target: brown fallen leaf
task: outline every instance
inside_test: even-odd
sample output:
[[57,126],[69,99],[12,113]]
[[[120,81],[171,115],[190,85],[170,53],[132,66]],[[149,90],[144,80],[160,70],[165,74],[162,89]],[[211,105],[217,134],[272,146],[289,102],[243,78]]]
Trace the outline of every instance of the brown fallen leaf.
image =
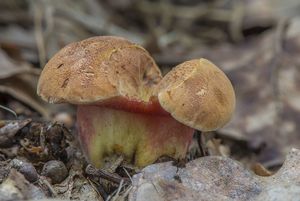
[[26,180],[23,175],[14,169],[11,169],[9,176],[6,179],[0,186],[0,194],[1,200],[29,200],[27,199],[39,200],[45,198],[46,198],[46,196],[43,191],[39,188],[35,186]]
[[255,163],[252,167],[253,172],[257,175],[260,176],[270,176],[274,174],[274,173],[266,169],[263,165],[259,163]]
[[[42,115],[46,119],[50,119],[51,115],[59,111],[72,111],[72,107],[65,105],[51,105],[41,100],[41,98],[37,96],[36,91],[37,84],[39,75],[42,70],[34,68],[27,63],[23,62],[18,62],[14,61],[10,58],[0,49],[0,94],[5,94],[10,96]],[[17,112],[25,110],[23,110],[13,110]],[[14,109],[13,107],[9,109]]]
[[21,129],[27,125],[31,122],[31,119],[26,119],[24,120],[15,120],[7,121],[1,120],[0,123],[1,127],[0,125],[0,147],[9,147],[14,142],[16,133]]
[[[265,148],[259,156],[259,160],[262,164],[271,166],[272,161],[280,159],[283,160],[283,157],[291,147],[297,147],[300,141],[299,136],[300,128],[298,123],[300,120],[300,106],[299,102],[300,98],[299,88],[300,78],[300,72],[298,67],[300,63],[297,53],[300,49],[300,38],[298,34],[296,37],[284,36],[284,30],[277,30],[265,34],[262,38],[255,40],[248,44],[246,48],[241,47],[235,50],[233,46],[229,48],[233,56],[236,52],[238,56],[219,59],[219,63],[226,69],[235,87],[237,99],[237,107],[236,112],[231,122],[220,131],[228,135],[241,136],[247,137],[250,147],[257,149],[265,144]],[[278,37],[280,31],[283,36]]]
[[31,107],[31,108],[35,110],[45,117],[48,118],[50,114],[46,107],[46,103],[42,102],[36,94],[36,88],[38,77],[40,70],[32,67],[28,64],[23,62],[16,62],[11,59],[0,49],[0,93],[8,94],[9,95]]
[[56,196],[59,198],[69,200],[80,200],[99,201],[104,201],[101,197],[97,192],[97,191],[87,179],[83,176],[83,172],[81,170],[77,170],[71,169],[69,173],[69,175],[62,183],[54,185],[54,188],[58,195]]
[[178,201],[213,201],[226,200],[247,201],[251,200],[260,201],[269,200],[267,201],[284,200],[297,200],[300,195],[300,150],[292,149],[289,153],[281,169],[274,175],[267,177],[262,177],[254,174],[245,168],[238,162],[229,158],[216,156],[211,156],[203,157],[187,163],[185,168],[180,168],[173,166],[170,162],[151,165],[145,168],[138,174],[133,177],[133,187],[129,197],[129,201],[140,201],[144,200],[153,201],[163,201],[167,200]]
[[0,80],[12,77],[13,76],[19,75],[22,74],[26,74],[39,75],[41,71],[40,69],[34,68],[32,67],[28,64],[24,62],[16,62],[11,59],[7,56],[5,52],[0,49],[0,58],[1,62],[0,69],[1,69],[0,74]]

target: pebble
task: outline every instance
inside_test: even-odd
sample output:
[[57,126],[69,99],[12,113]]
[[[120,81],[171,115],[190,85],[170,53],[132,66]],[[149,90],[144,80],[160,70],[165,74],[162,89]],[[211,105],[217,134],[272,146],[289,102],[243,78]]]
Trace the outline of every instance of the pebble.
[[68,175],[68,171],[64,163],[60,161],[56,160],[51,160],[44,164],[42,171],[42,175],[47,177],[51,179],[51,183],[54,184],[61,183]]
[[30,182],[34,182],[38,180],[38,174],[34,166],[30,163],[26,161],[18,159],[13,159],[10,163],[11,167],[14,168],[24,175],[25,178]]

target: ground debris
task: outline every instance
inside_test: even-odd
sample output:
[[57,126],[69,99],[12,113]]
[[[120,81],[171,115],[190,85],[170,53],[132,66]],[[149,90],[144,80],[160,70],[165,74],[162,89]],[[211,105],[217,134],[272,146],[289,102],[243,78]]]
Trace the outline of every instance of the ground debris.
[[96,176],[110,181],[114,183],[120,183],[122,179],[123,181],[124,179],[125,183],[130,183],[129,179],[127,178],[123,178],[118,175],[113,173],[109,173],[108,171],[103,170],[94,168],[92,165],[88,165],[85,170],[88,175]]
[[[96,189],[90,181],[82,171],[86,162],[75,139],[71,134],[69,130],[62,125],[57,123],[39,122],[28,119],[26,120],[17,120],[1,121],[1,125],[0,130],[2,135],[7,134],[12,137],[13,141],[5,148],[1,148],[0,152],[3,156],[0,162],[0,177],[3,189],[9,188],[10,194],[0,194],[1,200],[7,197],[7,200],[19,200],[36,199],[19,190],[19,179],[15,185],[11,178],[16,178],[15,174],[21,175],[25,183],[29,187],[24,189],[28,194],[32,190],[31,187],[39,191],[43,192],[43,198],[50,197],[71,200],[103,201],[101,197]],[[12,155],[9,150],[14,150]],[[2,192],[0,186],[0,193],[8,193]]]
[[57,124],[37,122],[32,122],[23,132],[21,137],[19,141],[20,145],[22,146],[19,151],[20,156],[23,156],[34,162],[42,161],[46,161],[50,160],[57,159],[61,160],[65,162],[68,160],[67,155],[66,149],[69,145],[69,142],[73,139],[68,129],[66,129],[63,125]]
[[[298,158],[298,151],[293,150],[282,168],[275,175],[273,171],[283,163],[285,154],[293,147],[299,147],[300,75],[299,66],[300,36],[299,0],[277,1],[279,0],[223,1],[171,0],[167,1],[145,0],[108,0],[66,1],[54,0],[32,1],[0,0],[0,108],[0,145],[0,200],[5,199],[17,200],[34,199],[32,191],[43,192],[36,194],[55,199],[98,201],[107,200],[122,201],[127,199],[129,193],[138,200],[161,200],[163,195],[168,200],[231,200],[235,196],[241,200],[245,198],[260,200],[284,200],[299,196],[299,163],[292,165]],[[171,67],[191,58],[208,58],[224,70],[235,87],[237,99],[237,110],[231,123],[224,128],[217,131],[212,138],[194,140],[186,161],[174,163],[164,163],[149,166],[142,171],[143,179],[136,175],[131,186],[131,177],[137,169],[127,164],[116,163],[110,171],[95,169],[91,172],[86,172],[88,165],[76,140],[75,119],[75,107],[68,105],[50,105],[42,101],[36,94],[37,79],[42,68],[49,58],[66,44],[96,35],[116,35],[125,37],[144,46],[150,53],[165,74]],[[50,160],[58,160],[67,168],[66,179],[64,174],[61,182],[54,184],[46,177],[42,175],[43,166]],[[254,171],[254,175],[239,164],[225,157],[230,156]],[[163,157],[156,162],[171,161],[169,157]],[[136,179],[147,182],[137,186]]]
[[6,147],[10,147],[15,141],[16,140],[15,136],[19,130],[20,130],[31,122],[31,119],[26,119],[24,120],[13,120],[5,121],[1,120],[0,123],[0,148]]
[[270,176],[274,174],[274,173],[265,168],[262,164],[258,163],[255,163],[252,167],[253,172],[257,175],[260,176]]
[[60,161],[56,160],[51,160],[47,162],[46,162],[43,167],[41,174],[44,176],[48,177],[51,181],[52,185],[53,184],[61,183],[68,175],[68,171],[64,163]]
[[24,160],[16,159],[16,158],[12,160],[11,159],[10,164],[11,168],[15,168],[18,171],[23,174],[26,179],[31,182],[34,182],[38,180],[38,174],[34,166],[30,163]]
[[10,173],[6,179],[0,186],[0,196],[2,201],[12,201],[10,200],[18,201],[31,199],[35,199],[36,200],[46,198],[46,196],[42,190],[41,192],[41,189],[30,183],[25,179],[23,175],[16,170],[11,168]]
[[[210,156],[204,157],[191,161],[186,164],[186,168],[180,168],[172,166],[171,162],[151,165],[143,169],[142,172],[133,177],[133,188],[130,194],[129,201],[153,200],[158,201],[168,200],[197,201],[203,200],[207,201],[228,200],[237,200],[241,201],[255,200],[259,201],[266,200],[270,201],[281,200],[297,200],[300,195],[300,173],[299,169],[300,161],[300,150],[292,149],[289,153],[281,169],[275,175],[261,177],[256,175],[243,167],[240,163],[229,158],[217,156]],[[278,199],[278,195],[283,199]]]
[[74,169],[72,168],[69,173],[69,175],[62,183],[54,185],[53,187],[57,193],[57,197],[63,199],[70,200],[91,201],[103,201],[102,197],[99,195],[97,191],[94,187],[84,175],[81,169]]

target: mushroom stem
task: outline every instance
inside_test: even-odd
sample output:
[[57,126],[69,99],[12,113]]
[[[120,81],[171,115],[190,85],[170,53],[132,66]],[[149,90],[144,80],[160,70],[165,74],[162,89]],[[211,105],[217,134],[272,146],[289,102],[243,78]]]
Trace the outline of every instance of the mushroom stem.
[[134,112],[95,105],[79,105],[77,113],[77,120],[81,145],[88,159],[97,167],[103,166],[103,161],[106,156],[117,155],[123,155],[128,161],[134,163],[137,167],[142,167],[152,163],[162,156],[169,156],[178,159],[184,158],[193,137],[194,129],[182,124],[169,115],[165,114],[157,114]]

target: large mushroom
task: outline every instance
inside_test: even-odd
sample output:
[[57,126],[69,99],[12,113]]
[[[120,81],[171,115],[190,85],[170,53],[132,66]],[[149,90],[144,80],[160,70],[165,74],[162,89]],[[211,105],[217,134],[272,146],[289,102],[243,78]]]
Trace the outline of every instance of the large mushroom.
[[90,162],[97,167],[103,166],[106,157],[114,155],[120,155],[140,168],[156,161],[160,156],[168,156],[177,159],[184,158],[193,136],[195,128],[205,131],[217,129],[225,124],[231,117],[235,103],[234,91],[230,82],[223,72],[207,60],[203,59],[188,61],[176,67],[162,79],[161,72],[150,55],[145,49],[122,38],[109,36],[100,36],[70,44],[58,52],[45,66],[39,80],[37,92],[44,100],[53,103],[61,103],[66,102],[77,105],[77,123],[81,145],[85,154]]

